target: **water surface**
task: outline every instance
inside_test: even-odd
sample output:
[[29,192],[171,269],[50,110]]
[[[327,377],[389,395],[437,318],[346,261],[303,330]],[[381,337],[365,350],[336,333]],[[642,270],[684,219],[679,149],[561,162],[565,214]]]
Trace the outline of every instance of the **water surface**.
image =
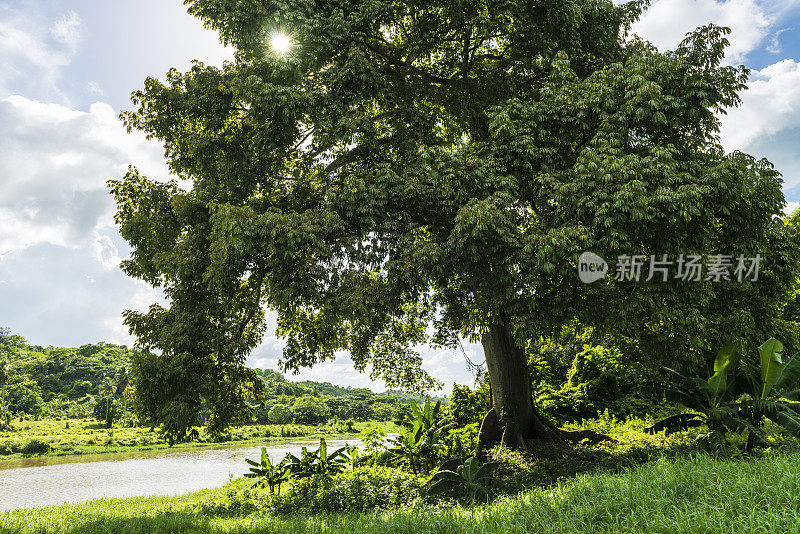
[[[86,455],[42,457],[0,461],[0,510],[8,510],[78,502],[106,497],[126,497],[150,495],[176,495],[224,485],[232,477],[238,477],[249,470],[244,458],[259,460],[261,446],[266,446],[271,460],[278,461],[288,452],[298,454],[303,446],[313,449],[318,448],[319,440],[307,440],[282,443],[233,445],[199,449],[167,449]],[[329,452],[346,444],[360,445],[360,439],[327,441]]]

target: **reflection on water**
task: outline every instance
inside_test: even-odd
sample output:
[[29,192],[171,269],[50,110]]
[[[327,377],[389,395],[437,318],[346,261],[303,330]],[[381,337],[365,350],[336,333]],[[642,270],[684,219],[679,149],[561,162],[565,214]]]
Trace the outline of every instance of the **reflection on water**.
[[[249,470],[244,458],[259,459],[261,444],[248,444],[202,449],[169,449],[76,456],[29,458],[0,461],[0,510],[36,507],[108,497],[125,497],[149,495],[175,495],[224,485],[232,475],[237,478]],[[277,444],[265,444],[272,461],[280,460],[288,451],[297,454],[304,445],[314,450],[319,442],[311,440]],[[360,445],[360,439],[328,441],[329,451],[347,444]]]

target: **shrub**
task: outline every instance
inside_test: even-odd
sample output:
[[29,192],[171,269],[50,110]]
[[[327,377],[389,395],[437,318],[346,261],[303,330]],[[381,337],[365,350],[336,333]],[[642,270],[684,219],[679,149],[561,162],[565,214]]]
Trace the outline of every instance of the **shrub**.
[[471,423],[461,427],[452,428],[444,438],[444,442],[447,448],[447,456],[451,458],[462,457],[472,453],[475,448],[479,431],[479,427],[478,423]]
[[387,435],[386,431],[378,426],[373,426],[361,432],[361,437],[365,450],[369,453],[376,453],[385,449],[385,439]]
[[537,397],[537,405],[547,414],[561,420],[575,420],[592,417],[607,409],[613,414],[623,418],[629,415],[640,415],[646,413],[652,406],[657,392],[656,381],[652,373],[641,364],[627,362],[619,349],[600,346],[587,346],[575,356],[567,375],[567,381],[560,388],[543,385]]
[[51,448],[50,444],[37,438],[32,438],[22,447],[21,452],[24,454],[42,454],[50,452]]
[[421,488],[425,482],[423,478],[398,469],[383,467],[360,467],[353,470],[340,473],[332,477],[314,476],[303,479],[292,485],[288,493],[274,498],[274,510],[281,513],[313,513],[349,511],[362,512],[369,510],[394,508],[422,499]]
[[453,384],[453,388],[448,405],[450,413],[458,426],[463,426],[473,423],[479,424],[488,411],[491,409],[491,397],[489,391],[488,381],[484,381],[478,389],[473,390],[467,386],[463,385]]

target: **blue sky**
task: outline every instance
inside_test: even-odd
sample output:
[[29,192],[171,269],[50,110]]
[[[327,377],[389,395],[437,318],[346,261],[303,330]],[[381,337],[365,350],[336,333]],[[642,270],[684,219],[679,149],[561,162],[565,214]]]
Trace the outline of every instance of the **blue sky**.
[[[26,337],[31,344],[69,346],[101,341],[132,343],[120,319],[124,309],[144,309],[161,296],[149,286],[125,277],[117,263],[130,252],[113,223],[114,207],[104,182],[121,176],[129,164],[135,164],[149,177],[167,178],[161,147],[138,134],[127,135],[116,118],[120,111],[130,109],[129,96],[149,76],[162,77],[171,66],[185,71],[193,58],[216,65],[232,55],[217,42],[216,35],[187,14],[180,0],[52,0],[20,1],[0,0],[0,324]],[[771,160],[784,175],[786,196],[792,210],[800,196],[800,0],[776,1],[736,0],[656,0],[633,30],[662,49],[674,48],[689,30],[710,22],[733,28],[727,61],[754,69],[742,105],[723,118],[722,141],[727,150],[739,149]],[[448,384],[472,382],[461,351],[422,349],[428,371]],[[345,354],[336,361],[303,372],[300,377],[379,389],[383,386],[354,371]],[[250,365],[275,368],[283,345],[271,332],[249,359]],[[480,346],[464,344],[472,361],[483,361]]]

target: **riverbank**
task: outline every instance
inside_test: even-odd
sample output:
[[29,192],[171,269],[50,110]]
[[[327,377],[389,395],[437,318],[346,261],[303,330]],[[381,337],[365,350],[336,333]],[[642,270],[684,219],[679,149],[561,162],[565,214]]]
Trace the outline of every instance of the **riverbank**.
[[382,534],[395,533],[478,533],[519,534],[531,532],[568,533],[783,532],[797,531],[800,520],[800,453],[790,452],[748,460],[721,461],[702,455],[686,459],[660,459],[617,473],[600,473],[580,475],[550,487],[535,489],[500,499],[487,506],[463,507],[458,505],[420,506],[398,510],[304,516],[279,516],[257,511],[238,512],[228,508],[212,514],[213,503],[224,500],[229,489],[243,481],[232,481],[228,487],[175,497],[150,497],[100,500],[86,503],[0,513],[0,533],[91,533],[102,532],[157,533],[189,532],[204,533],[285,533],[322,532]]
[[[14,422],[15,431],[0,431],[0,470],[8,459],[48,456],[78,455],[164,449],[171,447],[161,437],[157,429],[152,430],[144,427],[115,427],[108,429],[100,422],[89,419],[70,419]],[[358,436],[362,430],[378,425],[387,432],[395,432],[397,427],[393,422],[357,422],[349,426],[341,421],[317,426],[293,424],[287,425],[252,425],[232,428],[217,440],[201,431],[198,439],[191,442],[176,444],[172,448],[185,449],[223,445],[278,442],[290,440],[328,438],[348,438]]]

